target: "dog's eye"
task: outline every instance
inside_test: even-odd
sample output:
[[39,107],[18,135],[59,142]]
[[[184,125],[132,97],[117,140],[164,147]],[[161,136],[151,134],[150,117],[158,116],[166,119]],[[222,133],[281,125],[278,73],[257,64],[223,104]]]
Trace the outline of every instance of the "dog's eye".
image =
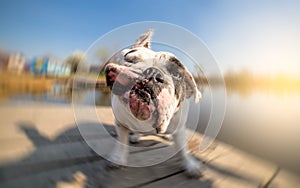
[[137,51],[138,50],[135,49],[131,50],[124,55],[124,60],[130,63],[135,63],[136,57],[134,56],[130,56],[129,54]]
[[177,79],[181,79],[182,78],[182,74],[180,72],[176,71],[177,72],[173,72],[171,73],[172,77],[176,78]]
[[124,57],[124,60],[127,62],[131,63],[135,63],[134,59]]

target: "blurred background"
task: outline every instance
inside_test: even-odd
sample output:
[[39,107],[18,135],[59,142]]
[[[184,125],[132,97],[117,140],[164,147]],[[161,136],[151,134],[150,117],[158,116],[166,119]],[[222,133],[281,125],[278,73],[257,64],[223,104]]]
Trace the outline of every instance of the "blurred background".
[[[70,105],[72,100],[72,81],[79,62],[85,62],[86,58],[84,52],[96,39],[115,28],[129,23],[148,20],[168,22],[184,27],[198,36],[208,47],[218,62],[226,84],[227,94],[227,105],[225,117],[218,139],[246,151],[277,163],[296,172],[300,171],[300,53],[300,2],[295,0],[279,1],[270,0],[262,1],[257,0],[241,1],[230,0],[226,1],[130,1],[126,2],[114,1],[41,1],[31,0],[27,1],[0,1],[0,101],[2,108],[17,108],[24,106],[29,109],[41,106]],[[100,48],[98,52],[99,63],[87,68],[91,79],[97,77],[96,97],[95,101],[97,106],[110,106],[109,91],[106,87],[103,75],[99,74],[105,62],[116,60],[108,55],[112,48]],[[205,77],[198,77],[199,84],[203,85],[204,93],[199,120],[199,132],[203,132],[210,115],[210,99]],[[2,121],[0,125],[2,139],[9,137],[6,126],[4,114],[0,114]],[[5,149],[1,154],[3,163],[8,159],[8,154]],[[209,87],[219,87],[216,82]],[[206,76],[214,77],[213,73]]]

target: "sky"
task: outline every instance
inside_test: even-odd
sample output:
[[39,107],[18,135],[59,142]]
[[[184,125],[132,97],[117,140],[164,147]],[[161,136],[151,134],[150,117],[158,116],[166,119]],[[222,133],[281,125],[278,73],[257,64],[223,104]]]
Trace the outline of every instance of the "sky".
[[97,1],[89,0],[85,1],[57,0],[36,1],[32,0],[1,0],[0,5],[0,49],[12,52],[21,52],[28,58],[50,54],[63,59],[76,50],[86,50],[97,39],[111,30],[126,24],[143,21],[162,21],[178,25],[189,30],[200,38],[210,50],[218,62],[220,67],[223,72],[230,70],[237,71],[246,69],[258,73],[272,74],[277,73],[284,73],[296,75],[300,74],[300,1],[292,0],[247,0],[241,1],[237,0],[179,1],[180,0],[168,1],[157,0],[151,1],[134,0],[128,1]]

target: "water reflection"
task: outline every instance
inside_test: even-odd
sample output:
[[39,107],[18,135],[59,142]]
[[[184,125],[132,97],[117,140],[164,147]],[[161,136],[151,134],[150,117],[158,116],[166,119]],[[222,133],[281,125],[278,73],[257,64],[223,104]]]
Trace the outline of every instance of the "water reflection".
[[[23,92],[17,91],[11,91],[6,97],[2,97],[2,103],[14,104],[33,103],[31,102],[48,103],[71,104],[72,100],[72,90],[68,84],[58,82],[53,84],[49,90],[43,90],[36,92],[31,91],[27,90]],[[86,104],[95,104],[98,106],[110,106],[110,93],[105,90],[101,89],[83,88],[78,91],[74,92],[78,95],[77,97],[79,101],[83,101],[85,105]],[[95,98],[92,98],[92,92],[95,92]]]
[[300,171],[300,163],[298,159],[300,158],[300,149],[298,145],[300,141],[300,113],[299,109],[300,101],[300,95],[297,93],[292,93],[281,95],[274,93],[264,93],[260,91],[253,92],[246,97],[237,93],[228,96],[226,115],[224,121],[223,126],[218,138],[224,141],[239,147],[245,150],[259,155],[268,159],[271,159],[295,169]]
[[73,100],[77,101],[78,104],[94,105],[95,104],[97,106],[111,106],[111,96],[110,92],[104,92],[103,90],[85,89],[76,89],[76,92],[74,89],[73,96]]

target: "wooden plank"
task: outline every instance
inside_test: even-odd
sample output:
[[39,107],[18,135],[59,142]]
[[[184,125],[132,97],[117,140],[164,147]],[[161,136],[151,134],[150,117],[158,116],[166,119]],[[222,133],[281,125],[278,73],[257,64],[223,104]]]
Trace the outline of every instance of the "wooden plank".
[[[72,108],[68,105],[45,105],[41,104],[35,105],[31,105],[0,106],[0,112],[1,116],[0,121],[0,147],[2,148],[0,151],[0,164],[14,162],[23,158],[29,155],[39,146],[77,141],[82,140],[75,122]],[[112,128],[113,118],[111,108],[100,107],[95,109],[99,117],[109,130]],[[87,122],[89,126],[85,126],[85,133],[90,135],[94,134],[98,135],[99,124],[91,123]]]
[[[9,158],[17,157],[14,162],[0,166],[0,187],[54,187],[59,182],[65,182],[72,181],[73,174],[81,170],[87,177],[87,187],[158,187],[162,186],[193,187],[197,186],[230,187],[256,187],[268,185],[270,187],[299,187],[299,176],[285,169],[279,171],[279,173],[273,176],[277,169],[276,165],[230,146],[216,141],[207,151],[200,153],[198,149],[201,139],[201,134],[195,134],[188,143],[189,148],[195,156],[205,162],[206,169],[203,177],[197,180],[186,178],[180,165],[180,158],[176,156],[167,161],[157,165],[138,168],[131,167],[115,170],[106,170],[104,160],[92,151],[80,136],[73,118],[73,113],[71,107],[61,106],[36,106],[0,107],[0,114],[4,116],[0,120],[0,144],[3,148],[0,152],[0,162],[4,155]],[[141,138],[143,142],[130,150],[129,162],[133,164],[152,164],[160,160],[164,160],[164,156],[171,156],[173,151],[171,147],[166,147],[172,142],[163,142],[151,136]],[[112,144],[97,133],[101,133],[97,124],[86,122],[84,131],[88,137],[89,143],[96,147],[101,147],[106,152],[112,150]],[[107,125],[113,124],[111,109],[99,109],[100,117]],[[17,148],[15,150],[9,148]]]
[[[56,169],[48,169],[47,171],[43,171],[35,174],[31,174],[24,176],[21,177],[14,180],[3,182],[0,185],[2,187],[17,188],[21,185],[26,188],[26,187],[30,188],[31,187],[55,187],[58,181],[71,181],[72,179],[72,175],[77,171],[85,171],[85,166],[88,166],[84,163],[82,164],[74,165],[70,167],[63,167]],[[95,162],[91,164],[97,165],[101,163],[102,162]]]
[[[209,161],[206,165],[206,169],[203,177],[197,180],[186,178],[180,165],[180,158],[176,156],[166,162],[152,166],[140,168],[135,168],[131,167],[122,169],[105,171],[104,162],[99,158],[83,157],[75,161],[71,161],[68,165],[69,157],[61,163],[51,163],[47,166],[42,166],[41,170],[2,182],[0,187],[17,187],[25,185],[21,187],[32,187],[33,184],[39,187],[54,187],[58,182],[65,181],[67,182],[72,181],[72,176],[77,170],[82,172],[88,177],[87,185],[91,187],[139,187],[143,186],[148,187],[174,186],[181,187],[193,187],[197,186],[208,187],[258,187],[263,185],[264,179],[270,177],[273,172],[274,165],[237,149],[231,148],[229,153],[223,156],[222,155]],[[158,147],[150,150],[145,150],[138,152],[138,150],[131,152],[129,159],[133,161],[142,159],[151,161],[154,154],[158,153],[164,155],[173,150]],[[274,179],[272,186],[275,187],[282,184],[288,187],[292,185],[298,185],[297,177],[291,178],[291,174],[284,174],[279,180]],[[214,150],[219,151],[226,151],[224,150],[217,150],[218,147],[226,147],[219,143]],[[58,165],[54,168],[49,168],[54,166]],[[199,157],[204,159],[206,157]]]
[[[46,138],[52,140],[62,133],[63,133],[70,129],[77,128],[72,107],[68,105],[46,105],[40,104],[38,105],[32,105],[0,106],[0,112],[1,116],[0,121],[0,143],[6,139],[13,139],[24,138],[24,133],[26,130],[26,128],[34,128],[37,136],[42,135]],[[94,109],[94,111],[104,125],[113,125],[114,121],[113,114],[111,108],[105,107],[98,107]],[[34,132],[32,132],[30,136],[35,137]],[[87,108],[89,111],[92,108]],[[24,127],[25,131],[21,129]]]
[[[77,128],[73,128],[69,129],[62,133],[54,139],[49,139],[43,135],[39,133],[33,128],[28,128],[25,132],[28,138],[16,139],[8,139],[2,140],[1,145],[2,149],[0,153],[0,164],[4,164],[14,162],[18,160],[22,160],[22,158],[26,158],[33,153],[44,153],[45,150],[49,150],[51,151],[57,149],[54,147],[58,146],[58,154],[61,150],[61,148],[65,148],[70,149],[66,146],[73,144],[69,144],[73,142],[76,143],[80,142],[84,142],[84,140],[79,132]],[[101,130],[97,125],[91,124],[86,127],[85,138],[88,140],[92,140],[103,139],[110,136],[107,134],[102,134],[103,128]],[[107,126],[107,130],[111,133],[114,131],[114,127],[110,126]],[[30,145],[25,143],[30,142]],[[116,137],[115,133],[113,136]]]
[[[69,165],[75,164],[79,161],[87,159],[99,159],[98,154],[96,153],[84,142],[78,142],[58,144],[49,145],[38,148],[32,153],[27,157],[15,163],[12,163],[0,166],[1,175],[0,179],[7,180],[22,176],[28,173],[32,173],[44,171],[50,168],[59,168],[61,164],[66,163]],[[89,140],[89,143],[93,145],[94,149],[100,146],[102,154],[107,156],[111,151],[114,145],[114,143],[109,140],[105,138],[100,139],[95,139]],[[137,154],[146,151],[149,153],[154,152],[154,154],[156,149],[160,149],[165,147],[168,145],[153,142],[154,144],[147,142],[143,145],[143,141],[138,145],[142,146],[147,146],[148,143],[152,147],[132,147],[130,151],[133,154]],[[142,155],[136,155],[142,158]],[[130,159],[134,159],[134,157],[130,157]]]
[[70,106],[62,105],[44,105],[26,105],[18,106],[20,105],[12,106],[0,106],[0,112],[1,116],[0,123],[0,134],[1,140],[9,138],[20,138],[24,137],[24,132],[20,129],[23,127],[35,127],[38,132],[48,138],[51,139],[68,129],[76,127],[76,125],[74,122],[74,115]]
[[221,180],[221,181],[214,182],[214,186],[219,187],[223,187],[224,185],[228,185],[236,187],[241,187],[239,186],[248,187],[257,187],[263,184],[267,179],[271,177],[274,171],[277,167],[274,163],[268,162],[236,149],[232,149],[227,155],[221,156],[210,162],[206,164],[207,168],[206,177]]
[[5,180],[13,179],[25,175],[29,173],[34,173],[48,170],[50,168],[59,168],[67,163],[70,165],[75,164],[79,161],[85,159],[97,157],[97,155],[88,147],[86,143],[82,142],[77,142],[75,143],[70,143],[53,145],[45,147],[40,148],[35,151],[27,157],[15,163],[6,164],[1,166],[0,169],[1,175],[0,179]]
[[213,187],[257,187],[263,185],[272,175],[277,168],[276,164],[259,158],[248,153],[242,151],[229,145],[216,141],[214,143],[209,149],[204,152],[199,152],[198,148],[192,146],[196,145],[199,147],[202,136],[198,133],[194,133],[194,135],[191,139],[189,143],[190,148],[195,156],[205,162],[206,169],[204,173],[204,178],[207,178],[209,180],[213,180]]
[[135,187],[152,188],[167,187],[182,188],[180,187],[189,188],[196,188],[194,187],[208,188],[212,187],[213,182],[211,181],[213,180],[205,179],[193,179],[189,178],[183,173],[179,173],[168,177],[161,179],[163,180],[158,180],[153,182],[138,186]]
[[[68,149],[67,145],[72,145],[71,143],[85,142],[81,135],[80,135],[78,130],[75,128],[69,130],[57,137],[53,140],[50,140],[42,136],[43,135],[28,138],[20,139],[9,139],[2,141],[1,146],[0,159],[1,157],[0,164],[12,163],[20,160],[29,156],[33,153],[38,153],[35,151],[42,153],[46,150],[55,150],[55,147],[58,146],[58,154],[61,148],[65,148],[64,147]],[[101,136],[101,132],[95,131],[90,131],[92,132],[84,137],[88,140],[93,140],[108,138],[107,134]],[[30,142],[30,145],[25,143]]]
[[[86,141],[83,140],[77,129],[72,129],[66,132],[73,132],[74,134],[70,135],[66,134],[62,134],[54,140],[48,140],[42,136],[38,136],[31,138],[33,140],[34,146],[30,147],[22,147],[22,140],[9,140],[8,142],[2,143],[4,149],[12,150],[15,152],[13,153],[8,152],[4,153],[10,158],[12,154],[24,156],[26,157],[20,159],[18,165],[23,164],[32,164],[37,163],[48,162],[52,160],[62,160],[70,157],[70,160],[73,156],[75,158],[82,157],[86,156],[87,157],[92,154],[91,149],[85,142],[88,141],[94,148],[101,147],[101,152],[107,153],[113,148],[113,144],[107,142],[111,140],[104,140],[109,137],[111,137],[106,134],[102,136],[100,131],[92,131],[96,129],[92,129],[90,134],[85,136]],[[152,146],[155,146],[160,143],[161,140],[156,141],[151,139],[147,139],[148,137],[142,138],[139,144],[132,145],[135,146],[132,151],[133,153],[135,147],[137,151],[144,149],[147,150]],[[115,127],[110,127],[109,133],[113,131]],[[117,137],[114,133],[113,137]],[[22,152],[27,153],[26,156]]]
[[[33,174],[24,175],[24,176],[6,181],[2,181],[0,184],[1,187],[20,187],[21,184],[23,188],[24,187],[32,187],[34,184],[34,187],[54,187],[58,182],[63,181],[72,181],[72,176],[76,171],[80,171],[86,175],[87,179],[87,185],[90,187],[135,187],[141,184],[144,184],[148,182],[152,182],[163,177],[169,176],[171,174],[178,173],[182,173],[182,169],[180,166],[180,159],[176,156],[160,164],[152,166],[146,167],[137,168],[133,167],[129,167],[120,169],[111,170],[107,170],[105,161],[99,160],[90,161],[86,160],[81,161],[80,164],[77,164],[57,169],[48,169],[44,171]],[[133,158],[137,155],[139,155],[142,153],[132,153],[130,157]],[[161,153],[164,148],[156,149],[157,152]]]
[[282,188],[280,187],[287,188],[296,188],[300,187],[300,175],[286,170],[280,170],[279,172],[270,183],[268,186],[268,188]]

